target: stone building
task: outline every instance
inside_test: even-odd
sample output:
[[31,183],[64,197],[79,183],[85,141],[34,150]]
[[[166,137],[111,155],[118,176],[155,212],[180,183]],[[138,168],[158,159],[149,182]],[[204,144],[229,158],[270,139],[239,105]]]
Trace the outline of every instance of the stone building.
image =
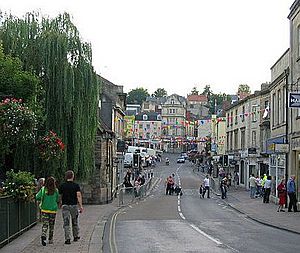
[[133,131],[134,139],[135,141],[136,139],[135,145],[142,145],[146,147],[158,149],[160,148],[161,135],[162,119],[161,115],[159,113],[155,112],[142,112],[136,115],[135,116],[135,122]]
[[172,94],[166,98],[166,101],[162,105],[162,137],[163,141],[164,149],[167,150],[171,148],[175,151],[181,150],[183,141],[186,135],[185,131],[186,109],[186,105],[187,103],[185,98],[176,94]]
[[259,162],[261,158],[260,155],[260,118],[259,116],[261,112],[260,105],[260,91],[256,91],[255,93],[239,101],[227,108],[226,113],[227,124],[226,125],[226,152],[230,158],[229,160],[235,160],[236,162],[233,166],[229,166],[228,171],[232,173],[235,171],[239,172],[239,176],[240,184],[247,188],[248,188],[248,180],[251,174],[260,175],[260,169]]
[[[290,12],[288,18],[290,21],[290,56],[289,60],[290,65],[289,72],[290,73],[287,77],[288,88],[289,92],[300,93],[300,61],[299,63],[300,55],[300,0],[296,0],[290,8]],[[300,206],[300,107],[296,108],[291,108],[288,110],[289,140],[290,147],[289,154],[289,170],[288,175],[296,175],[297,196],[298,202],[298,206]]]
[[126,95],[123,91],[123,86],[119,86],[114,84],[100,76],[98,76],[101,87],[101,92],[99,95],[99,103],[98,112],[99,122],[96,136],[95,151],[95,170],[92,177],[88,183],[82,185],[83,199],[84,203],[95,204],[107,203],[111,201],[115,195],[118,185],[123,178],[123,157],[122,152],[118,152],[117,147],[123,145],[117,145],[123,142],[124,134],[124,121],[125,111]]
[[290,57],[288,48],[284,53],[276,62],[271,68],[271,82],[269,86],[270,98],[270,136],[267,140],[267,152],[269,155],[270,160],[269,163],[269,169],[268,174],[272,176],[273,181],[273,185],[271,195],[277,196],[276,187],[279,183],[281,179],[287,178],[286,161],[286,153],[283,148],[279,149],[283,144],[287,143],[286,118],[286,74],[289,67],[289,59]]

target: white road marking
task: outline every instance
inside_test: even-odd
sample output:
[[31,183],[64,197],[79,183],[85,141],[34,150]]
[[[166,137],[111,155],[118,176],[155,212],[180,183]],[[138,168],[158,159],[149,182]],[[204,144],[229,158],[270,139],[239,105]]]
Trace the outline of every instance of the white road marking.
[[186,219],[182,213],[180,211],[179,214],[184,221]]
[[194,225],[193,224],[189,224],[192,228],[201,234],[217,244],[218,245],[222,245],[222,243],[218,240],[209,235]]
[[179,204],[178,207],[178,212],[181,212],[181,208]]

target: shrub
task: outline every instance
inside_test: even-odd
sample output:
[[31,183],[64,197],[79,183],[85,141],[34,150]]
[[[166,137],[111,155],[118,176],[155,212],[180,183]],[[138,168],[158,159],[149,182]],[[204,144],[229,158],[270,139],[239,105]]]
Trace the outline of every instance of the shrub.
[[34,176],[29,172],[24,171],[20,171],[16,173],[12,170],[6,173],[7,177],[6,182],[5,180],[2,195],[12,196],[14,199],[23,201],[27,202],[34,201],[35,195],[35,189]]

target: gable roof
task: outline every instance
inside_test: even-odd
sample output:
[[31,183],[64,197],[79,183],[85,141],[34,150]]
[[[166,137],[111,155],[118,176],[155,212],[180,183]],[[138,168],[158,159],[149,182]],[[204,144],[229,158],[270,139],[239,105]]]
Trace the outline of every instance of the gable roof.
[[190,94],[192,95],[188,95],[187,98],[188,101],[201,102],[207,102],[208,100],[206,95],[202,95]]

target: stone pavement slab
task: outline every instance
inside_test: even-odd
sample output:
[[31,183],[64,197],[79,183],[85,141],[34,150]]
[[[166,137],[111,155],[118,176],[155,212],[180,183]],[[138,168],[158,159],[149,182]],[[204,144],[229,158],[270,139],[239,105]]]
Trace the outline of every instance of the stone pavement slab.
[[70,252],[87,253],[102,252],[102,239],[104,227],[106,221],[110,215],[112,213],[118,209],[117,203],[116,199],[114,202],[104,205],[84,205],[84,212],[79,216],[80,232],[80,240],[77,242],[71,242],[71,245],[65,245],[64,242],[63,220],[62,219],[61,211],[57,212],[54,234],[54,243],[46,246],[42,246],[40,238],[41,234],[41,222],[2,248],[0,250],[1,253],[6,253],[19,252],[24,253],[47,252],[56,253]]

